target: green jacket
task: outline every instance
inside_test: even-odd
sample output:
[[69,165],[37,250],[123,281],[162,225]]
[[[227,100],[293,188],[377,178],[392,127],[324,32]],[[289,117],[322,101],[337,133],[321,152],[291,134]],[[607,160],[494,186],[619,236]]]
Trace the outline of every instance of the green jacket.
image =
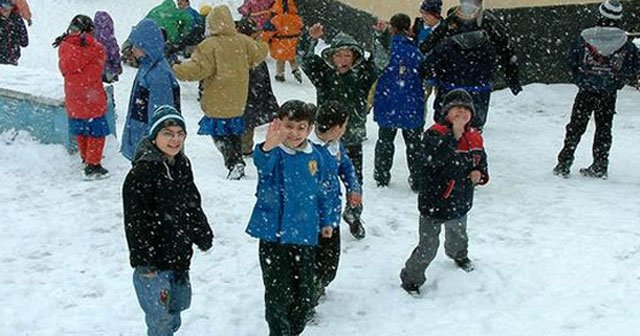
[[[366,137],[367,96],[369,91],[377,78],[379,72],[374,65],[373,58],[365,59],[364,50],[351,36],[341,33],[335,36],[330,46],[322,51],[322,57],[314,53],[317,42],[309,37],[307,32],[301,36],[298,48],[298,61],[302,69],[317,89],[317,105],[321,106],[329,101],[336,101],[349,108],[349,120],[342,141],[345,146],[357,145],[362,143]],[[338,73],[331,61],[331,57],[338,48],[350,48],[357,54],[353,67],[343,75]]]
[[192,18],[187,11],[179,9],[173,0],[164,0],[161,4],[155,7],[147,14],[146,18],[150,19],[156,23],[159,26],[164,29],[167,35],[167,42],[172,44],[179,43],[191,30],[194,23]]

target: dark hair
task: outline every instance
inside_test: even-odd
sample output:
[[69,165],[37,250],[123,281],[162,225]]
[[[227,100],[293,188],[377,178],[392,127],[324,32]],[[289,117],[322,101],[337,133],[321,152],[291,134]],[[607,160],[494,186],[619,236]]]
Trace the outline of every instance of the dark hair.
[[325,104],[321,105],[318,109],[316,117],[316,125],[317,129],[321,132],[325,132],[329,130],[335,126],[340,126],[344,125],[347,121],[349,114],[347,109],[344,105],[339,103],[335,101],[330,101]]
[[302,101],[298,100],[290,100],[286,102],[279,108],[277,116],[280,120],[286,118],[293,121],[308,121],[310,125],[314,123],[315,119],[316,106],[310,103],[306,103]]
[[408,15],[401,13],[392,16],[390,20],[390,25],[394,28],[400,33],[406,34],[409,30],[411,25],[411,19]]
[[56,38],[52,44],[54,48],[58,47],[65,38],[71,33],[80,33],[81,39],[80,43],[82,47],[86,46],[86,34],[90,34],[94,31],[94,26],[93,22],[91,18],[85,15],[79,14],[74,17],[70,23],[68,27],[66,32]]
[[237,31],[242,34],[249,36],[253,35],[257,30],[257,26],[255,22],[252,18],[247,17],[243,17],[243,18],[236,22],[235,26]]

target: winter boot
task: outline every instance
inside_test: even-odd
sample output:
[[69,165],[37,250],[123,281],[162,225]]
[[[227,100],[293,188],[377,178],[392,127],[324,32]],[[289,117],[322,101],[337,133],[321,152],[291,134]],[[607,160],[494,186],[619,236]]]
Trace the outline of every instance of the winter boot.
[[276,74],[275,76],[275,80],[279,82],[285,82],[285,78],[284,74]]
[[579,170],[580,174],[586,177],[603,179],[607,179],[608,177],[607,169],[599,169],[597,168],[593,165],[590,166]]
[[232,180],[238,180],[242,179],[245,175],[244,171],[245,165],[241,163],[238,163],[234,165],[232,169],[230,169],[228,175],[227,174],[227,179]]
[[104,179],[109,177],[109,171],[104,168],[99,164],[95,165],[87,164],[84,169],[85,180],[97,180]]
[[294,77],[297,82],[302,83],[302,75],[300,70],[298,69],[294,70],[293,69],[292,73]]
[[465,271],[465,272],[469,272],[473,271],[475,267],[474,266],[470,259],[467,257],[463,257],[465,258],[455,259],[454,260],[454,261],[458,267]]
[[347,211],[345,211],[342,216],[343,218],[348,224],[350,228],[350,232],[355,239],[360,240],[366,237],[366,231],[364,227],[361,219],[356,217],[355,215]]
[[553,174],[560,177],[565,178],[569,178],[570,172],[569,166],[559,163],[554,167],[553,172]]
[[421,295],[420,286],[407,284],[403,282],[402,284],[401,282],[401,287],[410,295],[415,297]]

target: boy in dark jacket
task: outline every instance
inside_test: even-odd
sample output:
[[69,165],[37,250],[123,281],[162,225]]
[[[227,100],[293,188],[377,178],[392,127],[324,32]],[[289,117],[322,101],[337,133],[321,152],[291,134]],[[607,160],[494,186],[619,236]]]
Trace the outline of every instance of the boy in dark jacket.
[[[333,203],[332,207],[339,215],[341,208],[341,191],[340,180],[344,184],[346,191],[348,204],[353,207],[359,206],[362,202],[362,191],[352,163],[346,154],[344,145],[339,141],[346,129],[348,121],[348,112],[346,108],[337,102],[327,102],[318,109],[316,120],[315,132],[311,134],[310,139],[316,149],[322,154],[324,163],[329,166],[329,176],[330,190],[329,201]],[[340,255],[340,227],[336,226],[330,238],[319,237],[315,263],[317,298],[324,294],[325,289],[336,276]],[[364,238],[365,233],[363,227],[355,226],[350,226],[351,233],[358,239]]]
[[319,151],[307,140],[313,126],[315,106],[294,99],[280,106],[278,118],[270,124],[265,142],[257,145],[254,151],[254,162],[258,170],[257,200],[246,231],[251,236],[260,239],[259,255],[265,289],[266,320],[269,326],[270,335],[298,335],[302,333],[312,312],[312,301],[315,297],[314,276],[314,258],[319,235],[324,238],[330,238],[339,218],[339,212],[332,208],[329,190],[329,168]]
[[439,243],[439,235],[444,224],[446,232],[445,252],[461,268],[466,271],[470,271],[474,268],[468,256],[467,215],[472,206],[475,185],[485,185],[489,179],[487,163],[481,134],[469,125],[475,111],[472,98],[466,91],[459,89],[452,91],[445,96],[443,110],[447,112],[445,120],[429,128],[423,135],[422,164],[417,185],[419,192],[418,205],[420,213],[419,230],[419,243],[410,256],[400,274],[403,289],[410,293],[419,293],[419,289],[426,280],[424,272],[436,255]]
[[191,285],[189,279],[189,269],[193,253],[192,246],[196,245],[203,251],[209,250],[212,245],[213,234],[201,205],[201,197],[194,181],[191,165],[183,150],[186,133],[185,121],[177,110],[171,106],[162,106],[155,111],[150,121],[151,126],[148,135],[141,142],[132,161],[133,166],[127,175],[123,187],[123,198],[125,231],[130,255],[130,263],[134,270],[133,281],[139,304],[144,311],[149,335],[172,335],[181,325],[180,313],[191,305]]
[[21,55],[20,48],[27,47],[29,43],[28,38],[28,34],[24,22],[19,14],[13,10],[14,6],[11,0],[0,0],[0,64],[6,64],[17,65]]
[[[346,107],[349,112],[349,121],[344,135],[341,140],[345,147],[347,155],[353,163],[361,186],[363,182],[363,164],[362,143],[366,137],[367,95],[378,75],[378,71],[374,64],[373,53],[369,59],[365,59],[364,49],[351,36],[341,33],[335,36],[331,42],[331,46],[323,50],[320,57],[314,51],[318,39],[324,35],[324,27],[317,22],[302,35],[298,49],[298,58],[303,70],[317,90],[317,102],[320,107],[328,101],[335,101]],[[360,215],[362,211],[362,206],[354,208],[347,206],[343,215],[344,220],[351,225],[362,226]]]
[[567,124],[564,145],[557,158],[558,162],[553,170],[554,174],[565,178],[569,177],[571,166],[574,160],[574,154],[582,136],[586,130],[590,116],[593,112],[596,126],[592,150],[593,162],[588,168],[579,169],[583,176],[607,179],[608,173],[609,153],[612,141],[611,130],[618,90],[622,89],[625,84],[640,86],[638,82],[640,75],[640,58],[638,49],[627,37],[625,32],[620,27],[622,16],[622,5],[616,0],[607,0],[600,5],[599,10],[601,16],[598,26],[583,30],[576,44],[571,50],[569,59],[574,82],[578,86],[579,90],[576,96],[569,124]]
[[423,58],[421,53],[407,34],[410,28],[411,18],[405,14],[396,14],[390,19],[392,37],[391,52],[390,60],[380,76],[375,89],[374,102],[374,119],[379,125],[378,139],[375,148],[375,159],[374,178],[379,187],[387,187],[391,178],[391,170],[395,148],[394,142],[397,131],[401,129],[405,141],[407,162],[409,169],[409,184],[414,190],[413,181],[417,172],[420,138],[424,125],[424,110],[425,100],[421,70]]
[[460,88],[464,89],[473,97],[475,109],[474,119],[471,125],[475,128],[481,129],[485,124],[492,90],[492,77],[497,69],[504,71],[506,83],[515,96],[522,90],[520,83],[518,61],[514,48],[509,39],[507,31],[496,16],[482,7],[482,0],[460,0],[460,5],[450,9],[447,17],[430,35],[420,46],[420,50],[424,53],[428,63],[429,77],[435,77],[436,83],[436,97],[434,103],[434,122],[442,122],[446,114],[441,110],[443,97],[450,91]]

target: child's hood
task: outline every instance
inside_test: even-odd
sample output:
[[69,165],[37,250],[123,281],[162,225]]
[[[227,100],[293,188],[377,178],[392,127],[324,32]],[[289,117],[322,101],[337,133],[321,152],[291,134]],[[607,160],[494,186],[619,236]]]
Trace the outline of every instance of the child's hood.
[[164,55],[164,44],[165,44],[162,32],[156,23],[149,19],[144,19],[133,28],[127,40],[132,45],[143,50],[148,58],[153,62],[163,59]]
[[619,50],[627,42],[628,38],[623,30],[615,27],[594,27],[583,30],[581,34],[582,38],[590,45],[594,47],[598,52],[600,54],[604,56],[609,56]]
[[236,33],[235,24],[232,17],[229,7],[225,5],[221,5],[213,8],[210,14],[206,17],[207,25],[209,28],[210,35],[232,35]]
[[354,63],[352,67],[353,68],[357,66],[364,61],[364,50],[353,37],[347,34],[340,32],[332,39],[330,47],[324,49],[321,53],[322,57],[327,63],[333,67],[332,56],[338,49],[347,48],[352,50],[355,54]]
[[113,21],[111,17],[107,12],[101,11],[96,11],[94,18],[94,30],[96,37],[101,40],[106,40],[112,36],[114,36],[114,26]]

